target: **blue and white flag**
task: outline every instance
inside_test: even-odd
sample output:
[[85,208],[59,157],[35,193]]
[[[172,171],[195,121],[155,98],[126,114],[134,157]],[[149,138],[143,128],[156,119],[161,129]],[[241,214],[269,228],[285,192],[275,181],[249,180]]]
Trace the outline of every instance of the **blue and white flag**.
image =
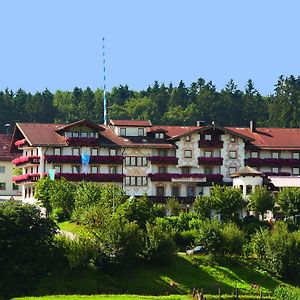
[[82,165],[88,165],[89,163],[90,158],[90,154],[82,153],[81,157],[82,163]]

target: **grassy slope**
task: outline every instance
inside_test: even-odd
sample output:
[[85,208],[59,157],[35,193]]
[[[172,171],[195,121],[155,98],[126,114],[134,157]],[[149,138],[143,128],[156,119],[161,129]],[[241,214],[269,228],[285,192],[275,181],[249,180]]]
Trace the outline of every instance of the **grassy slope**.
[[[85,299],[90,300],[101,300],[105,299],[118,300],[168,300],[188,300],[192,299],[190,297],[181,295],[181,296],[177,295],[165,296],[156,297],[152,296],[148,296],[126,295],[103,295],[85,296],[75,295],[71,295],[69,296],[47,296],[38,298],[39,299],[44,300],[51,300],[55,299],[64,300],[81,300]],[[29,300],[36,300],[37,298],[33,297],[26,297],[22,298],[14,298],[20,300],[24,299]]]
[[104,293],[113,294],[118,294],[122,293],[131,294],[156,295],[177,294],[186,294],[194,288],[204,289],[204,293],[217,294],[219,286],[222,292],[231,294],[236,285],[244,293],[250,294],[257,293],[251,286],[254,283],[259,284],[266,293],[270,292],[281,283],[274,279],[267,274],[254,270],[247,262],[241,263],[236,260],[223,260],[222,265],[209,266],[207,262],[207,257],[187,257],[183,254],[177,256],[173,263],[167,266],[155,266],[145,265],[133,267],[126,271],[120,271],[110,275],[94,270],[87,269],[81,270],[58,269],[56,272],[41,280],[34,295],[77,294],[100,294]]

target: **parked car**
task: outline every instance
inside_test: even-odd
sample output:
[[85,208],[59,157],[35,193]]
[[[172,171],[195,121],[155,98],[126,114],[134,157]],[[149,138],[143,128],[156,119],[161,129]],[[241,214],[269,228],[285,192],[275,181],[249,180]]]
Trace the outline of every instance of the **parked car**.
[[204,246],[197,246],[193,248],[189,247],[187,247],[186,252],[187,255],[197,254],[201,254],[205,253],[205,249]]

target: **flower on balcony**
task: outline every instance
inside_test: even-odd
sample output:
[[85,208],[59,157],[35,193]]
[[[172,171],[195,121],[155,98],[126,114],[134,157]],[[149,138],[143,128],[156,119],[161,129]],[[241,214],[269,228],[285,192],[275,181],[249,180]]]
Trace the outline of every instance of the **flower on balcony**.
[[199,143],[199,147],[207,147],[218,148],[222,148],[223,146],[223,141],[219,140],[200,140]]
[[12,163],[16,165],[20,165],[26,163],[39,164],[40,161],[40,157],[38,156],[22,156],[20,157],[13,160],[12,159]]
[[222,165],[223,161],[223,158],[221,157],[198,157],[198,164],[203,164],[218,165]]
[[90,174],[92,173],[84,174],[62,173],[56,173],[55,176],[56,179],[64,178],[71,181],[83,181],[102,182],[122,182],[123,180],[124,174],[113,174],[107,173],[109,174],[104,173]]
[[95,137],[69,137],[65,139],[69,146],[95,146],[99,145],[99,139]]
[[90,162],[93,163],[101,163],[106,164],[104,163],[111,164],[109,163],[122,164],[123,162],[123,156],[106,156],[100,155],[102,156],[91,156],[90,158]]
[[26,139],[21,139],[23,140],[18,140],[15,142],[15,146],[18,146],[16,147],[24,145],[26,143]]
[[300,166],[300,159],[284,158],[249,158],[247,159],[246,160],[246,164],[250,166]]
[[262,172],[267,176],[289,176],[292,174],[288,172],[277,172],[279,173],[271,172]]
[[30,173],[21,175],[17,176],[14,176],[12,179],[13,182],[18,183],[24,182],[26,181],[31,182],[35,182],[40,178],[40,174],[33,174]]
[[147,159],[153,164],[178,164],[178,158],[174,156],[152,156]]
[[80,163],[81,165],[81,156],[77,155],[45,155],[45,160],[49,163],[65,162],[66,163]]
[[206,177],[207,181],[212,182],[218,182],[218,183],[223,181],[223,175],[219,174],[206,174]]

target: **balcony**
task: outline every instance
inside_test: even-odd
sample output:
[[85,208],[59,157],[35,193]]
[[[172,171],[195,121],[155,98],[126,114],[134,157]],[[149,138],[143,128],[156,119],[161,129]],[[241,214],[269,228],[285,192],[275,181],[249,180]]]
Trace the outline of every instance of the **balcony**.
[[222,182],[223,176],[220,174],[201,174],[197,173],[185,174],[165,173],[151,173],[147,175],[151,178],[151,181],[176,181],[180,182],[184,181],[189,182]]
[[287,166],[296,167],[300,166],[300,159],[284,158],[247,158],[249,159],[245,159],[245,165],[254,166],[279,166],[277,167],[283,166]]
[[279,173],[271,172],[263,172],[265,176],[291,176],[291,173],[287,172],[277,172]]
[[[174,197],[172,196],[148,196],[148,200],[154,203],[161,203],[165,204],[169,198]],[[192,204],[194,202],[195,198],[196,197],[183,197],[175,196],[176,200],[180,202],[178,203],[185,204]]]
[[21,139],[23,140],[18,140],[15,142],[15,146],[20,147],[18,146],[22,146],[27,143],[26,140],[27,139]]
[[[47,163],[77,163],[81,164],[82,162],[81,157],[80,155],[74,156],[76,155],[45,155],[45,159]],[[122,164],[123,162],[123,156],[91,156],[90,159],[90,163],[115,164]]]
[[38,165],[40,162],[40,156],[22,156],[20,157],[13,160],[12,159],[12,163],[16,165],[16,166],[29,165]]
[[221,157],[198,157],[198,164],[201,165],[222,165],[223,163],[223,158]]
[[87,173],[89,174],[83,174],[65,173],[56,173],[55,175],[55,179],[65,178],[66,180],[78,182],[76,181],[82,181],[101,182],[122,182],[123,180],[124,175],[122,174],[99,173],[95,174]]
[[99,144],[99,138],[93,137],[68,137],[66,140],[69,146],[98,146]]
[[199,140],[198,144],[199,148],[223,148],[223,141],[219,140]]
[[22,184],[35,182],[40,178],[40,174],[22,174],[24,175],[14,176],[11,180],[17,184]]
[[162,164],[177,165],[178,163],[178,158],[174,156],[152,156],[147,159],[153,164]]

